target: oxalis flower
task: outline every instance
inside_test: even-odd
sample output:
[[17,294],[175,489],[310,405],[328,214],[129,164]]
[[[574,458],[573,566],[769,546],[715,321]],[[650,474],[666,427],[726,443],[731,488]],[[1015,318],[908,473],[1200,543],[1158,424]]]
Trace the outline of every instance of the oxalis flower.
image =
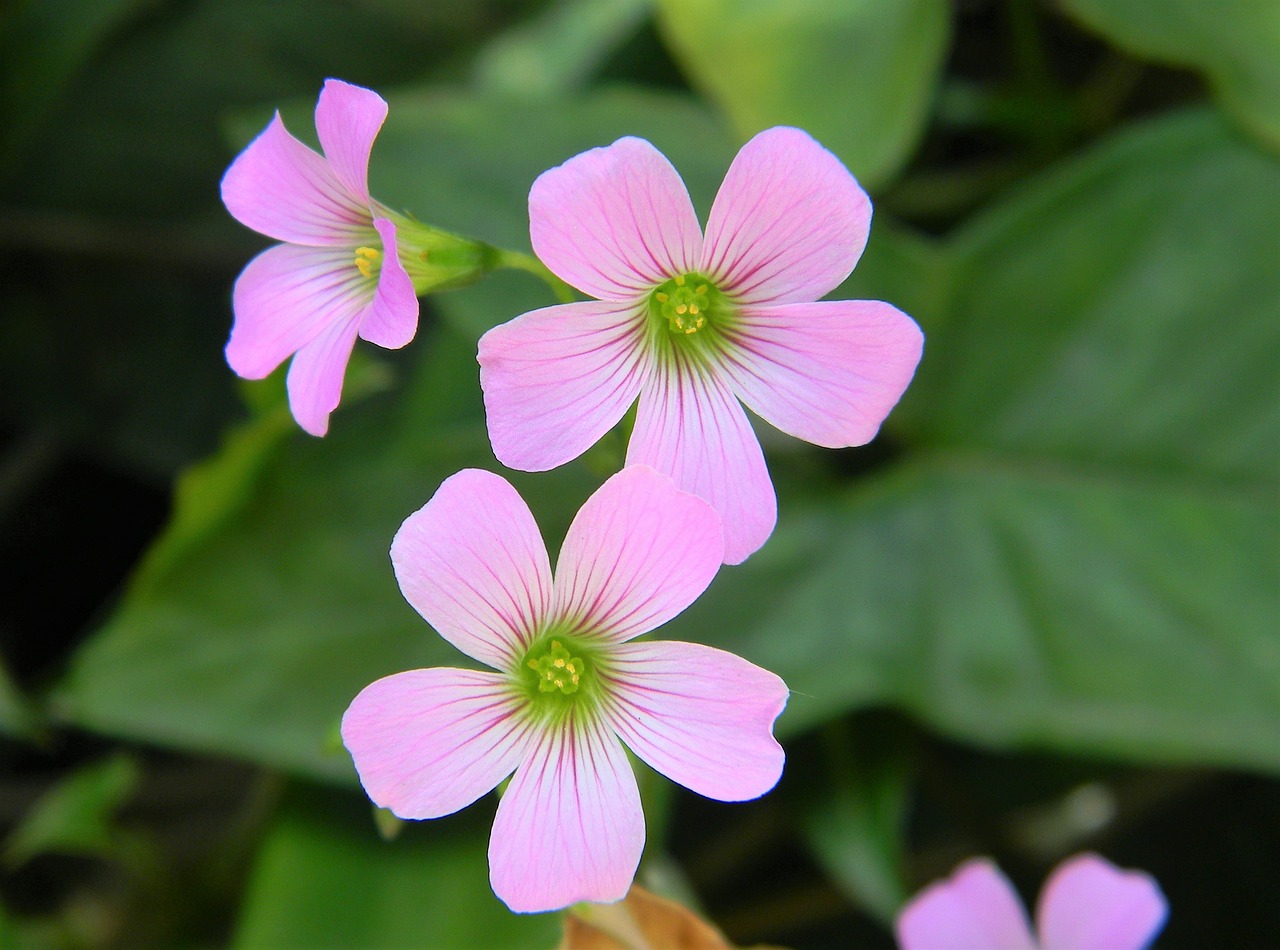
[[494,671],[438,668],[397,673],[361,690],[343,717],[342,734],[368,796],[403,819],[445,816],[471,803],[515,771],[497,810],[489,847],[490,878],[496,894],[515,912],[551,911],[578,901],[615,901],[627,894],[644,842],[644,822],[636,782],[622,744],[658,771],[702,795],[729,802],[754,798],[774,787],[785,757],[770,731],[788,696],[780,678],[730,653],[687,642],[630,642],[680,613],[707,587],[723,560],[720,519],[705,501],[677,489],[669,477],[639,465],[614,474],[583,506],[566,535],[554,577],[537,527],[526,504],[504,478],[479,470],[464,470],[445,481],[427,505],[404,521],[390,552],[402,593],[447,641]]
[[235,320],[225,355],[234,372],[249,379],[262,379],[293,355],[287,380],[290,408],[299,424],[312,435],[325,435],[329,417],[340,401],[345,370],[357,337],[386,348],[400,348],[416,334],[419,309],[416,295],[469,283],[500,263],[494,249],[391,211],[371,198],[367,182],[372,145],[389,111],[386,102],[373,91],[331,78],[325,82],[314,114],[323,157],[293,137],[286,129],[278,113],[264,131],[234,160],[221,181],[222,200],[233,216],[248,227],[286,243],[274,246],[254,258],[237,279],[233,293]]
[[960,866],[950,878],[927,887],[907,904],[896,921],[897,938],[903,950],[1138,950],[1147,946],[1164,925],[1168,905],[1155,881],[1144,872],[1122,870],[1095,854],[1080,854],[1062,863],[1050,875],[1039,898],[1034,936],[1025,911],[1011,883],[989,859],[973,859]]
[[232,163],[221,182],[222,201],[235,218],[252,229],[286,243],[269,248],[252,260],[239,277],[233,290],[234,324],[225,355],[234,372],[249,379],[262,379],[293,355],[287,381],[290,408],[301,427],[315,436],[327,433],[329,415],[339,404],[345,370],[357,336],[383,347],[400,348],[413,339],[417,329],[418,303],[413,284],[400,259],[395,222],[370,197],[366,178],[372,145],[388,113],[384,99],[369,90],[330,78],[325,83],[315,111],[316,128],[324,153],[323,157],[289,134],[278,112],[269,125]]
[[727,563],[739,563],[766,542],[776,521],[776,499],[758,440],[739,401],[786,433],[829,448],[869,442],[911,379],[922,352],[922,333],[911,319],[886,302],[856,300],[815,302],[847,278],[865,247],[872,213],[867,196],[841,162],[801,130],[779,127],[760,133],[739,151],[717,195],[703,234],[683,182],[669,162],[649,142],[632,137],[586,152],[539,176],[530,192],[531,241],[537,255],[555,275],[595,299],[532,311],[490,331],[479,342],[479,360],[491,441],[499,461],[518,470],[545,471],[575,458],[604,435],[640,400],[625,462],[647,464],[673,476],[678,486],[708,500],[723,517]]

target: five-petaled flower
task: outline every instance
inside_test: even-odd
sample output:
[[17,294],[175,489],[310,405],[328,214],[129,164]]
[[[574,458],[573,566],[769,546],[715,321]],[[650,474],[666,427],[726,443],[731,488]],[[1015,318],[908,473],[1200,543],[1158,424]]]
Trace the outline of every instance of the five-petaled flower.
[[366,179],[372,144],[387,114],[386,101],[370,90],[329,78],[319,98],[314,118],[324,157],[291,136],[278,115],[229,167],[221,183],[222,198],[230,213],[246,226],[285,243],[268,248],[249,263],[234,285],[235,322],[225,353],[233,371],[248,379],[264,378],[292,355],[287,384],[291,411],[301,427],[315,436],[326,434],[329,416],[340,400],[344,375],[357,336],[388,349],[405,346],[416,334],[419,307],[413,284],[399,257],[396,227],[388,211],[370,198]]
[[673,476],[678,486],[708,500],[724,518],[727,563],[740,563],[767,540],[776,520],[776,500],[762,452],[739,399],[765,420],[793,436],[830,448],[869,442],[907,386],[921,355],[922,334],[910,318],[885,302],[857,300],[815,302],[849,276],[867,241],[871,212],[868,197],[840,161],[801,130],[782,127],[761,132],[738,152],[710,212],[704,237],[684,184],[671,164],[647,141],[629,137],[579,155],[536,179],[529,198],[532,248],[554,274],[595,299],[531,311],[488,332],[480,341],[479,358],[490,435],[497,458],[512,468],[540,472],[574,459],[604,435],[640,399],[625,462],[647,464]]
[[368,796],[403,819],[443,817],[471,803],[515,772],[497,810],[489,847],[490,875],[495,893],[516,912],[545,911],[580,901],[615,901],[626,895],[645,841],[639,791],[622,743],[655,769],[700,794],[727,802],[754,798],[774,787],[785,756],[770,731],[789,694],[780,678],[724,650],[683,642],[630,642],[680,613],[707,587],[723,560],[722,528],[714,508],[650,467],[634,465],[613,476],[583,505],[567,533],[553,579],[547,552],[529,509],[507,481],[483,470],[465,470],[446,480],[426,506],[405,520],[392,545],[392,560],[404,597],[446,640],[495,671],[436,668],[397,673],[361,690],[343,717],[342,734]]
[[950,878],[930,885],[907,904],[897,918],[896,931],[901,950],[1136,950],[1146,947],[1164,925],[1168,904],[1155,881],[1145,872],[1121,870],[1097,855],[1085,853],[1066,860],[1053,871],[1039,896],[1034,936],[1024,908],[1010,882],[989,859],[972,859],[957,869]]

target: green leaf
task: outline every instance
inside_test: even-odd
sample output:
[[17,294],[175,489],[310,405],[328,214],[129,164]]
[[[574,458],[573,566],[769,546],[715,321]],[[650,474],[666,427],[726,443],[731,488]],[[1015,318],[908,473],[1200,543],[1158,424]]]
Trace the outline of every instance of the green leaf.
[[1224,107],[1273,149],[1280,150],[1280,5],[1268,0],[1234,0],[1230,3],[1207,3],[1202,0],[1064,0],[1063,7],[1089,27],[1136,55],[1194,69],[1204,73]]
[[478,57],[475,71],[477,84],[483,91],[533,99],[543,99],[581,89],[615,47],[636,31],[652,5],[652,0],[560,0],[551,4],[532,20],[514,27],[487,44]]
[[139,780],[138,768],[133,760],[122,754],[78,770],[42,797],[4,842],[4,861],[11,868],[19,867],[35,856],[49,852],[89,855],[109,858],[126,857],[135,852],[140,842],[115,827],[114,814],[133,792]]
[[368,804],[351,796],[296,788],[274,820],[253,869],[233,946],[240,948],[310,947],[537,948],[553,946],[560,929],[559,915],[514,915],[491,892],[486,858],[486,828],[449,819],[412,824],[394,841],[383,841],[375,828]]
[[1280,426],[1274,358],[1280,350],[1280,231],[1280,165],[1242,144],[1211,114],[1175,116],[1110,142],[996,210],[950,242],[952,292],[908,399],[907,459],[831,505],[811,488],[804,494],[783,484],[779,527],[769,545],[740,569],[723,573],[710,593],[671,626],[670,636],[706,637],[780,673],[795,691],[780,727],[791,733],[851,708],[887,703],[907,708],[950,735],[991,746],[1044,747],[1132,759],[1280,769],[1280,665],[1276,481]]
[[921,136],[949,42],[949,6],[945,0],[901,0],[891,3],[863,0],[661,0],[659,25],[672,51],[690,79],[726,112],[743,140],[764,128],[780,124],[801,126],[843,159],[864,184],[874,187],[888,180],[903,166]]

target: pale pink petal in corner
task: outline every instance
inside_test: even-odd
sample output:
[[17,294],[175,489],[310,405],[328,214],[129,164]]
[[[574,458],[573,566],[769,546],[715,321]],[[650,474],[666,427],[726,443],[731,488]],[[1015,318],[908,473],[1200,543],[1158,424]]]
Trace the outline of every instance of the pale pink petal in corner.
[[367,181],[369,161],[373,143],[387,116],[388,106],[381,96],[371,90],[331,78],[325,81],[315,112],[316,129],[325,157],[337,178],[367,207],[370,201]]
[[665,367],[656,367],[640,398],[636,422],[627,453],[627,465],[645,464],[672,476],[678,487],[707,500],[722,517],[725,541],[725,564],[740,563],[767,541],[777,520],[776,498],[760,446],[740,403],[722,379],[702,369],[677,360]]
[[722,564],[724,545],[720,519],[712,507],[701,498],[678,489],[670,477],[644,465],[632,465],[611,477],[583,506],[567,532],[555,573],[555,616],[567,618],[577,627],[617,643],[653,630],[687,608],[707,587]]
[[607,147],[591,149],[540,175],[531,188],[529,202],[531,240],[535,253],[552,272],[578,290],[602,300],[633,300],[668,278],[692,270],[698,263],[702,239],[697,218],[682,180],[666,158],[646,140],[626,136]]
[[412,282],[399,259],[395,225],[385,218],[376,218],[373,223],[382,240],[380,273],[372,304],[362,319],[359,331],[361,339],[389,349],[398,349],[408,344],[415,337],[418,324],[419,305]]
[[722,801],[742,801],[759,797],[774,787],[783,771],[784,751],[771,734],[774,723],[786,704],[789,690],[779,677],[733,654],[698,644],[675,642],[644,642],[624,644],[610,655],[611,697],[609,723],[632,751],[657,771],[702,795]]
[[539,912],[558,909],[580,901],[613,902],[624,897],[633,879],[644,844],[644,819],[635,778],[620,741],[598,721],[568,719],[543,734],[541,741],[517,771],[500,802],[491,835],[489,853],[491,883],[497,896],[515,912]]
[[297,245],[276,245],[260,253],[246,266],[234,285],[233,300],[235,319],[225,353],[230,367],[240,376],[251,379],[263,379],[294,353],[311,342],[328,327],[353,321],[370,300],[350,263],[350,254],[344,249],[306,247]]
[[351,317],[331,324],[296,353],[290,365],[286,383],[291,411],[299,425],[313,436],[326,435],[330,415],[340,402],[345,372],[356,340],[359,322],[357,317]]
[[348,246],[355,235],[370,222],[367,204],[356,194],[339,181],[324,158],[291,135],[277,113],[271,123],[235,160],[224,175],[221,185],[222,200],[233,216],[243,224],[276,240],[311,246]]
[[740,150],[727,173],[709,215],[700,270],[741,303],[783,303],[815,300],[836,288],[851,273],[865,246],[870,229],[871,205],[865,193],[840,160],[800,129],[777,126],[759,133]]
[[546,471],[577,457],[613,427],[636,400],[649,360],[638,343],[642,317],[635,305],[591,301],[554,306],[530,312],[487,332],[480,340],[478,354],[490,438],[497,458],[508,466],[527,471]]
[[897,918],[895,930],[900,950],[1037,950],[1023,905],[1009,881],[990,859],[974,859],[966,862],[948,878],[930,885],[909,901]]
[[485,470],[464,469],[444,481],[429,502],[405,520],[392,542],[391,559],[400,588],[406,599],[444,638],[466,654],[494,668],[509,670],[548,616],[552,589],[549,559],[538,528],[526,503],[506,480]]
[[924,337],[912,319],[890,305],[878,301],[846,300],[742,308],[730,336],[735,345],[726,352],[722,365],[737,395],[757,414],[782,431],[815,444],[832,448],[861,445],[870,441],[911,380],[921,356]]
[[426,819],[450,814],[468,805],[497,786],[527,757],[535,737],[528,719],[522,714],[505,675],[443,667],[398,673],[373,682],[357,695],[342,718],[342,740],[354,759],[362,784],[372,801],[404,819]]
[[1167,915],[1167,903],[1157,883],[1146,872],[1121,869],[1095,854],[1086,853],[1072,858],[1060,865],[1050,876],[1041,892],[1036,916],[1042,950],[1139,950],[1149,945],[1164,925]]

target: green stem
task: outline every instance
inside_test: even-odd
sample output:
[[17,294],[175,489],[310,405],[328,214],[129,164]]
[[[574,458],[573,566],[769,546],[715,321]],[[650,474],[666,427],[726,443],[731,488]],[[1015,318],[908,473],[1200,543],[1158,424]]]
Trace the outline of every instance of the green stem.
[[497,256],[496,266],[526,271],[544,281],[561,303],[569,303],[575,301],[575,293],[569,285],[557,277],[539,260],[531,255],[499,248],[495,248]]

